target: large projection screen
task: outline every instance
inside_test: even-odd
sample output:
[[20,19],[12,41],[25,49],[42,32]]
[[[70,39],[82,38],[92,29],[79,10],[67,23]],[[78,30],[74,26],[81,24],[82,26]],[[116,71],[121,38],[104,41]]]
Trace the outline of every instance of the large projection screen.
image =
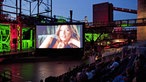
[[83,27],[84,25],[79,23],[75,24],[77,23],[72,24],[74,23],[70,24],[66,23],[67,24],[55,24],[41,25],[37,25],[36,28],[36,48],[52,48],[57,49],[72,48],[83,48]]

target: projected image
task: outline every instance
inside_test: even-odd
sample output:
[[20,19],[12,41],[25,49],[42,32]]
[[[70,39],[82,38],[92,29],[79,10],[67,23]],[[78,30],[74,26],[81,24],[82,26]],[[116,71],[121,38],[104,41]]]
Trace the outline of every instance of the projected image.
[[39,48],[82,48],[83,46],[83,25],[78,25],[74,24],[70,25],[69,24],[65,24],[63,25],[37,25],[36,30],[37,42],[36,47]]

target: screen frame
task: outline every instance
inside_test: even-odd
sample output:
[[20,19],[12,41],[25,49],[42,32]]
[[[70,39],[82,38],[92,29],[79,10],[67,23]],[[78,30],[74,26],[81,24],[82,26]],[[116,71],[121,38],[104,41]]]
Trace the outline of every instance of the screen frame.
[[[35,34],[36,39],[35,37],[36,44],[35,47],[36,45],[36,51],[40,53],[40,54],[44,53],[42,54],[48,54],[46,55],[53,54],[65,54],[63,55],[68,54],[75,55],[75,54],[79,56],[80,54],[80,56],[83,55],[84,51],[85,36],[84,30],[85,26],[85,23],[83,22],[78,22],[76,23],[49,23],[41,24],[37,24],[36,27],[37,29],[37,26],[44,26],[59,25],[82,25],[82,47],[80,48],[58,48],[60,49],[56,48],[37,48],[37,34]],[[70,52],[72,51],[75,53]],[[64,53],[59,53],[62,52]]]
[[[80,32],[81,40],[80,39],[81,44],[81,47],[79,48],[83,48],[84,46],[84,23],[51,23],[47,24],[42,24],[36,25],[36,35],[35,33],[36,39],[36,45],[35,45],[37,49],[38,47],[38,39],[37,30],[37,26],[52,26],[65,25],[81,25],[81,32],[80,30],[81,34]],[[58,49],[57,47],[56,49]],[[40,48],[39,47],[39,49],[40,49]]]

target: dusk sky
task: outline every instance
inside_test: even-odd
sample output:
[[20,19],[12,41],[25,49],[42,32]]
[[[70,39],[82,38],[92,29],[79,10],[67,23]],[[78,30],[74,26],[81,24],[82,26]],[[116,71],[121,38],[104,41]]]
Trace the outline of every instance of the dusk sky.
[[[89,22],[92,22],[93,10],[93,4],[97,4],[101,3],[106,2],[112,3],[114,7],[119,7],[124,8],[133,9],[137,10],[137,0],[52,0],[53,11],[52,9],[53,16],[54,15],[61,16],[69,18],[70,14],[70,10],[74,11],[73,12],[73,19],[78,20],[84,20],[84,17],[87,16]],[[116,11],[114,11],[114,20],[130,19],[134,19],[138,17],[137,16],[136,14],[127,13]],[[8,4],[12,6],[14,6],[15,2],[15,0],[5,0],[4,3],[4,4]],[[29,10],[29,4],[25,2],[23,2],[22,7],[23,8],[28,10],[28,8]],[[34,9],[33,13],[36,13],[37,8],[35,9],[33,8],[37,5],[36,4],[34,1],[32,4],[32,10]],[[44,12],[42,11],[45,10],[45,6],[42,5],[40,8],[40,12]],[[26,13],[26,11],[22,11],[22,13]],[[45,4],[47,0],[43,0],[44,3],[45,1]],[[27,10],[27,14],[29,14],[29,13]],[[7,8],[6,8],[7,10],[9,9]],[[31,0],[27,0],[29,1]],[[12,10],[11,8],[10,10]],[[51,0],[48,0],[49,1]],[[10,4],[11,3],[13,4]],[[13,11],[14,13],[14,10]]]
[[[88,17],[88,21],[91,22],[92,22],[93,8],[93,4],[97,4],[101,3],[106,2],[112,3],[114,7],[118,7],[125,8],[133,9],[137,10],[137,0],[53,0],[53,10],[54,8],[53,12],[54,14],[63,16],[68,17],[69,17],[69,10],[73,10],[73,19],[82,20],[83,20],[85,15],[86,16]],[[138,17],[135,14],[127,13],[116,11],[114,11],[114,20],[127,19],[132,19]]]

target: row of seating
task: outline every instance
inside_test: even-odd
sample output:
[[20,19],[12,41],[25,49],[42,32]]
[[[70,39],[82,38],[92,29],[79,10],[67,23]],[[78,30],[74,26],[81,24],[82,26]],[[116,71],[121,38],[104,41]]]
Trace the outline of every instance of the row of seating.
[[[45,79],[45,82],[116,82],[118,81],[114,80],[120,77],[121,79],[121,77],[126,79],[125,82],[132,82],[132,81],[135,77],[137,78],[140,76],[135,76],[135,61],[140,60],[141,60],[139,55],[134,53],[136,53],[136,51],[132,49],[126,49],[128,50],[124,50],[124,55],[123,52],[121,52],[111,55],[113,57],[108,57],[111,59],[103,58],[99,59],[93,63],[89,64],[83,64],[73,69],[68,72],[57,77],[55,77],[51,76]],[[119,65],[113,70],[109,69],[109,66],[114,62],[112,58],[116,58],[114,57],[119,57],[120,59],[120,61],[118,61]],[[143,72],[146,69],[142,69]],[[146,63],[145,61],[144,65]],[[141,72],[140,70],[139,73]],[[142,62],[144,62],[143,60]],[[142,82],[141,80],[140,82]]]

